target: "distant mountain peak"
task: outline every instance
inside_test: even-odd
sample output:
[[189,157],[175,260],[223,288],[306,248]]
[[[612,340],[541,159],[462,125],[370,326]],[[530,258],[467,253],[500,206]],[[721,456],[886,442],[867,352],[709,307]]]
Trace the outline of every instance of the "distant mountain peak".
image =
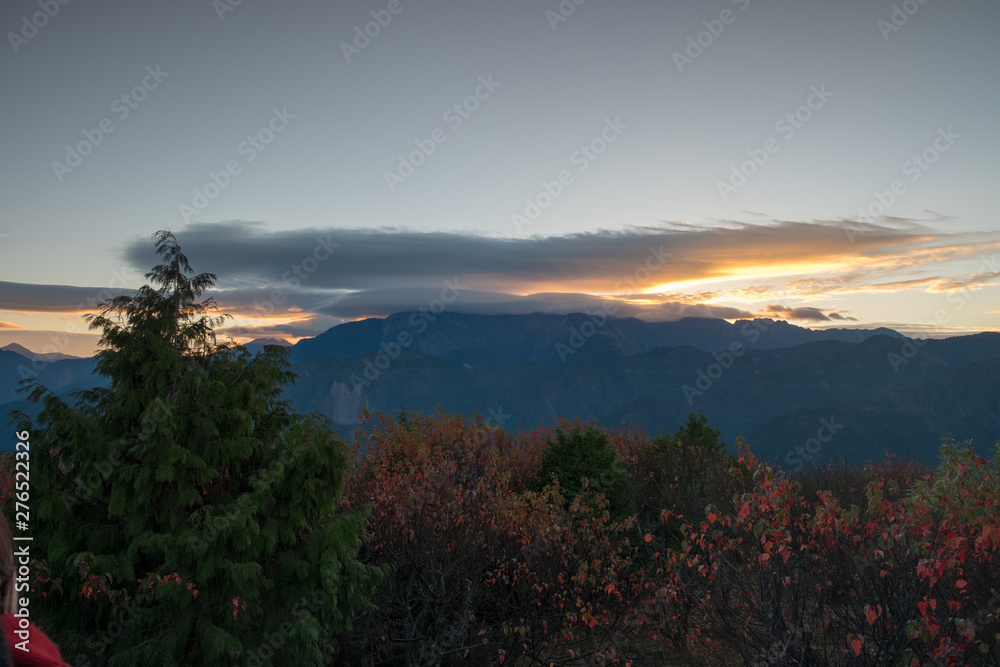
[[256,354],[262,351],[265,346],[274,345],[287,349],[292,349],[292,344],[283,339],[271,337],[265,337],[257,339],[245,344],[246,350],[252,354]]
[[49,353],[36,353],[17,343],[11,343],[0,348],[0,350],[16,353],[32,361],[38,361],[43,360],[48,362],[70,359],[80,359],[81,357],[55,352]]
[[246,344],[247,347],[254,345],[258,346],[273,345],[277,345],[283,347],[292,347],[292,344],[284,339],[269,337],[256,339]]

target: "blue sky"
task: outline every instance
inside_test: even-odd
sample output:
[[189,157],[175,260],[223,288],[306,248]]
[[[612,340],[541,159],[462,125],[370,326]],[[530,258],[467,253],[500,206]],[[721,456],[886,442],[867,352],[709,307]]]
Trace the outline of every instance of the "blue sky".
[[[240,339],[273,334],[294,340],[350,319],[420,308],[453,279],[467,286],[451,308],[473,312],[570,312],[613,301],[634,316],[665,320],[683,316],[782,316],[804,326],[888,326],[924,336],[1000,329],[1000,232],[996,191],[1000,45],[995,38],[1000,5],[986,2],[622,2],[463,2],[269,3],[31,2],[17,0],[0,8],[0,62],[6,121],[0,130],[0,173],[5,193],[0,235],[0,341],[85,355],[96,343],[79,325],[80,305],[116,290],[139,287],[154,259],[150,237],[158,229],[174,230],[195,269],[219,275],[218,299]],[[323,245],[337,247],[294,285],[282,277]],[[644,273],[652,248],[669,259]],[[282,302],[259,308],[277,288]]]

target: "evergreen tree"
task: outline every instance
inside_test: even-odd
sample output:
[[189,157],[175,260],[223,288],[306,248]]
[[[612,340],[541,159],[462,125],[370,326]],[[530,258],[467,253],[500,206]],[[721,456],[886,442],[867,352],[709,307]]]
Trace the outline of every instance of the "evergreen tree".
[[[567,500],[582,494],[601,493],[606,497],[610,514],[615,520],[630,516],[634,508],[627,494],[628,474],[605,432],[596,428],[591,424],[582,431],[578,425],[568,432],[561,428],[556,430],[554,440],[549,439],[540,463],[539,482],[546,486],[554,476],[559,482],[560,487]],[[586,490],[582,480],[587,479]]]
[[718,455],[726,454],[726,445],[720,441],[721,431],[713,428],[709,425],[706,416],[702,414],[697,416],[692,411],[689,415],[687,423],[672,436],[661,436],[654,440],[655,445],[662,447],[679,444],[687,447],[700,449],[707,453]]
[[364,539],[365,510],[345,506],[340,497],[351,465],[348,450],[322,418],[297,416],[280,397],[281,387],[293,380],[283,348],[268,346],[254,358],[243,347],[216,344],[213,328],[225,318],[213,316],[215,302],[197,300],[216,280],[213,274],[194,275],[173,234],[161,231],[153,237],[162,262],[145,275],[151,282],[132,296],[120,296],[99,303],[100,313],[84,316],[102,335],[97,371],[110,380],[110,387],[76,393],[77,405],[69,406],[36,381],[25,381],[31,399],[44,404],[36,427],[20,414],[21,424],[31,431],[35,556],[44,558],[50,573],[40,587],[46,598],[37,600],[45,626],[74,665],[151,665],[322,664],[331,654],[330,633],[350,626],[353,617],[365,609],[382,572],[356,561]]

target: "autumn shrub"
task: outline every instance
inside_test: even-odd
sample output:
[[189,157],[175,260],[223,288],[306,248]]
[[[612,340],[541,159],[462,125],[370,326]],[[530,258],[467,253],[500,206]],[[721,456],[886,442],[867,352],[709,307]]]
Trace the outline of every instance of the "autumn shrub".
[[371,506],[370,541],[361,552],[361,559],[369,564],[390,566],[390,574],[376,596],[377,609],[359,620],[358,631],[341,636],[349,663],[363,660],[369,664],[395,660],[408,664],[428,664],[478,655],[482,644],[476,640],[484,593],[481,580],[494,566],[495,555],[511,551],[510,538],[499,528],[536,457],[514,445],[505,432],[479,422],[469,424],[459,416],[427,417],[412,413],[398,421],[391,417],[366,415],[366,453],[357,452],[357,470],[348,487],[347,498],[351,504]]
[[545,439],[534,437],[513,438],[502,429],[459,416],[407,414],[405,421],[379,415],[361,436],[367,452],[359,454],[356,474],[349,484],[349,503],[371,505],[370,541],[360,556],[369,565],[388,565],[391,573],[375,597],[377,610],[358,619],[355,630],[338,637],[346,664],[530,664],[534,663],[582,664],[598,656],[611,663],[622,659],[629,635],[644,623],[644,601],[657,593],[646,585],[643,571],[632,566],[636,546],[631,538],[632,519],[614,520],[606,497],[583,480],[577,493],[569,499],[557,479],[540,490],[538,477]]
[[942,465],[933,481],[917,480],[907,492],[901,492],[889,469],[872,466],[865,470],[865,504],[843,505],[831,492],[823,491],[808,499],[799,484],[757,462],[747,450],[740,457],[753,472],[755,486],[728,507],[710,508],[704,522],[688,529],[680,565],[700,575],[700,583],[688,592],[698,601],[698,623],[691,626],[688,643],[706,662],[721,662],[719,644],[748,664],[909,665],[938,664],[996,664],[998,655],[997,589],[998,503],[1000,496],[996,464],[977,457],[971,450],[949,444],[942,448]]
[[831,462],[824,466],[813,466],[789,475],[790,479],[798,482],[804,495],[808,498],[815,498],[820,491],[824,491],[834,496],[843,504],[852,504],[865,505],[868,480],[865,470],[870,470],[885,483],[883,490],[887,500],[898,501],[918,481],[931,479],[935,473],[933,469],[922,463],[904,459],[885,451],[884,460],[865,465]]

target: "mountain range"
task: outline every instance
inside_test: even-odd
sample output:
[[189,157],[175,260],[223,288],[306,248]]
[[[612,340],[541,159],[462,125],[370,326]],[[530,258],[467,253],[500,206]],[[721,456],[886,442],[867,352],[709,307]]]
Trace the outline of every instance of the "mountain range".
[[[949,433],[986,453],[1000,437],[1000,333],[987,333],[943,339],[911,340],[890,329],[810,329],[771,319],[735,321],[698,318],[656,323],[583,314],[488,315],[417,312],[345,323],[288,347],[296,382],[284,392],[298,412],[320,412],[331,418],[345,436],[351,433],[361,409],[396,413],[402,408],[428,412],[440,408],[470,415],[478,412],[491,422],[513,429],[552,423],[560,417],[593,420],[610,427],[636,425],[653,434],[676,431],[690,412],[704,413],[730,446],[740,434],[759,457],[792,469],[832,459],[858,462],[881,458],[884,451],[933,464],[943,435]],[[15,350],[0,350],[0,415],[19,408],[32,415],[38,410],[13,393],[21,376],[34,374],[59,395],[105,382],[92,374],[94,359],[33,360]],[[263,339],[246,345],[251,352],[286,341]]]

